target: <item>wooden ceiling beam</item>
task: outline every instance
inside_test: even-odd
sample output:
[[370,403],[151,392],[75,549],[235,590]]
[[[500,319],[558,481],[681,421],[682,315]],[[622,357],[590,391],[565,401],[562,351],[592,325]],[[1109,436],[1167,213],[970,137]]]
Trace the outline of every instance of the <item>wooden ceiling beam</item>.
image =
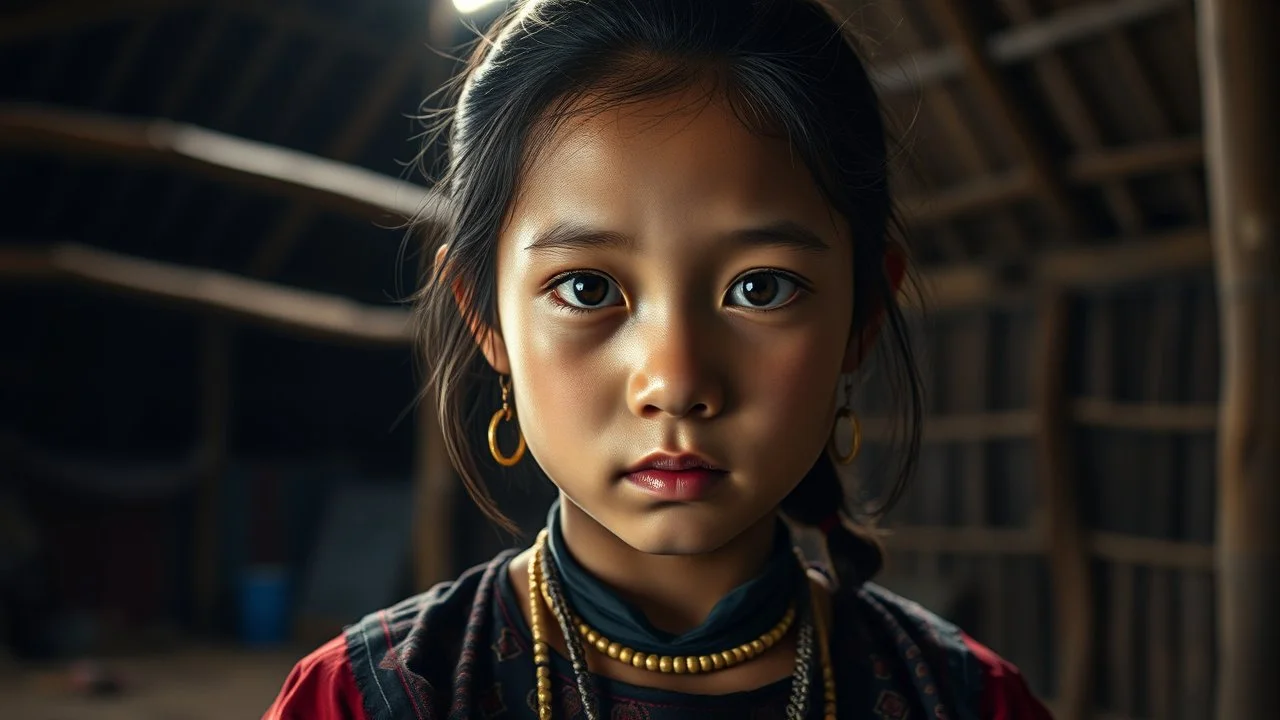
[[[1103,147],[1102,132],[1095,117],[1062,55],[1055,52],[1047,52],[1033,59],[1032,68],[1045,92],[1045,96],[1077,151],[1091,152]],[[1117,222],[1122,233],[1133,235],[1139,233],[1146,223],[1140,205],[1122,179],[1113,179],[1102,183],[1103,196]],[[1007,16],[1016,24],[1023,25],[1036,21],[1036,14],[1029,0],[1002,0],[1001,4]]]
[[[1110,64],[1112,83],[1118,80],[1131,101],[1128,108],[1141,119],[1144,136],[1165,140],[1176,136],[1176,131],[1171,120],[1172,112],[1167,102],[1163,101],[1156,89],[1150,70],[1144,64],[1124,28],[1114,28],[1106,33],[1107,46],[1112,56]],[[1173,179],[1175,188],[1188,212],[1188,222],[1202,224],[1207,221],[1207,195],[1205,190],[1191,173],[1176,173]],[[1185,38],[1188,43],[1194,42],[1194,34]]]
[[[1204,153],[1202,140],[1195,136],[1168,140],[1163,140],[1081,153],[1063,162],[1063,175],[1069,183],[1084,185],[1102,183],[1173,170],[1195,168],[1203,163]],[[943,190],[931,195],[905,198],[903,204],[912,223],[927,225],[943,222],[953,216],[977,212],[1032,197],[1035,189],[1033,182],[1025,171],[1013,171],[976,178],[956,187]]]
[[1184,138],[1162,139],[1129,146],[1104,150],[1082,154],[1068,160],[1065,164],[1066,174],[1069,180],[1076,183],[1087,184],[1176,170],[1190,170],[1201,166],[1204,161],[1204,142],[1198,135]]
[[57,282],[107,290],[152,299],[167,305],[212,311],[258,325],[323,340],[376,345],[404,345],[411,340],[409,313],[402,308],[367,306],[336,296],[272,284],[212,270],[186,267],[128,256],[68,242],[39,248],[0,247],[0,278],[17,282]]
[[232,182],[311,202],[318,202],[343,213],[384,221],[389,218],[398,221],[420,215],[430,220],[443,218],[444,209],[433,193],[423,187],[361,168],[264,143],[255,142],[185,124],[161,120],[135,120],[38,105],[0,104],[0,148],[23,151],[35,149],[70,154],[119,158],[131,162],[167,164]]
[[[922,88],[922,100],[919,112],[933,114],[944,134],[946,144],[951,150],[955,160],[959,162],[963,173],[971,177],[984,175],[992,171],[988,156],[982,149],[982,138],[975,134],[971,115],[963,111],[955,87],[938,84]],[[1011,255],[1025,251],[1028,244],[1022,232],[1010,214],[1006,212],[994,212],[990,218],[990,227],[994,236],[992,245]],[[904,4],[899,32],[903,35],[902,40],[914,46],[923,45],[917,24]]]
[[1050,212],[1056,226],[1072,234],[1077,234],[1082,215],[1076,208],[1044,139],[1039,136],[987,54],[981,31],[972,16],[972,9],[962,0],[938,0],[932,4],[939,20],[957,45],[966,67],[969,80],[974,84],[986,103],[1005,125],[1016,152],[1025,162],[1037,194]]
[[[1063,10],[1040,20],[1022,25],[992,36],[985,44],[986,55],[996,64],[1009,65],[1029,60],[1039,55],[1064,46],[1097,37],[1110,30],[1132,24],[1170,11],[1182,5],[1183,0],[1096,0],[1090,3]],[[882,93],[907,92],[923,85],[934,83],[961,75],[966,67],[960,48],[953,46],[940,50],[923,52],[871,67],[871,75]]]
[[930,195],[905,199],[901,202],[907,213],[907,220],[914,225],[931,225],[943,223],[956,217],[988,210],[1024,199],[1032,195],[1034,191],[1034,181],[1024,169],[1008,172],[1001,172],[975,178],[953,188],[946,189]]
[[1108,245],[1088,244],[1041,251],[1023,266],[1008,267],[974,264],[927,269],[922,273],[921,288],[927,308],[932,311],[954,311],[986,306],[1015,304],[1027,301],[1029,289],[1055,286],[1078,292],[1102,290],[1148,279],[1207,270],[1212,267],[1213,256],[1207,229],[1189,229],[1142,238],[1132,238]]

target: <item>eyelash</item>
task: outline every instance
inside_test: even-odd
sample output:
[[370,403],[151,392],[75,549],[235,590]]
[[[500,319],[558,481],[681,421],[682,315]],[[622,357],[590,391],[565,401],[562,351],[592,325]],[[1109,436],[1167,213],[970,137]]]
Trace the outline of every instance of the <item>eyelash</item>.
[[[774,274],[785,278],[797,285],[795,295],[784,304],[776,308],[763,309],[744,307],[742,309],[752,312],[764,313],[778,311],[791,305],[803,294],[812,293],[812,286],[806,280],[791,272],[777,268],[763,267],[750,270],[737,276],[729,286],[732,287],[750,275],[761,274]],[[544,284],[542,292],[548,295],[558,308],[573,314],[589,314],[605,308],[584,308],[573,305],[558,297],[554,291],[556,287],[574,276],[591,274],[605,278],[617,285],[616,280],[604,273],[592,270],[572,270],[558,274]]]

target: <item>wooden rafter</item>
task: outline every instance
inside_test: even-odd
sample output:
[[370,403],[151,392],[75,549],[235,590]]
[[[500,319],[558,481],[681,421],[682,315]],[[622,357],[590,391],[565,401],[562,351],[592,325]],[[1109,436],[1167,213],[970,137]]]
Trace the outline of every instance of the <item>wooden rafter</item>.
[[[1098,184],[1178,169],[1192,169],[1203,163],[1203,143],[1199,137],[1172,139],[1082,153],[1062,161],[1062,174],[1069,183],[1080,185]],[[975,213],[1030,197],[1034,192],[1034,184],[1027,170],[1016,170],[974,178],[962,185],[924,197],[904,198],[903,203],[911,222],[924,225],[939,223],[957,215]]]
[[960,265],[935,269],[925,272],[922,281],[927,306],[934,311],[953,311],[996,304],[1006,305],[1027,300],[1027,289],[1050,284],[1071,288],[1079,291],[1105,289],[1140,280],[1205,270],[1212,265],[1212,252],[1207,229],[1189,229],[1146,238],[1135,238],[1109,245],[1091,243],[1044,251],[1036,255],[1025,267],[1015,268],[1014,278],[1000,268],[977,265]]
[[1046,295],[1041,298],[1039,324],[1034,355],[1037,364],[1036,401],[1038,460],[1037,465],[1052,592],[1056,600],[1055,638],[1056,654],[1061,658],[1058,673],[1058,716],[1064,720],[1083,720],[1091,715],[1092,697],[1094,618],[1092,584],[1076,490],[1077,485],[1075,455],[1070,424],[1070,403],[1067,395],[1069,308],[1067,297],[1060,287],[1050,285]]
[[1006,128],[1018,155],[1022,158],[1037,194],[1045,204],[1058,227],[1075,234],[1081,213],[1077,210],[1045,141],[1039,136],[988,55],[981,33],[972,16],[972,9],[962,0],[936,0],[932,4],[940,21],[956,44],[966,67],[968,77]]
[[48,151],[121,158],[133,162],[166,163],[219,178],[305,200],[321,202],[338,211],[379,220],[410,218],[424,212],[427,219],[439,218],[443,208],[433,194],[420,186],[345,164],[180,123],[161,120],[134,120],[43,106],[0,104],[0,146],[23,150],[42,149]]
[[[995,64],[1008,65],[1029,60],[1040,54],[1074,43],[1094,38],[1114,28],[1121,27],[1167,12],[1180,6],[1184,0],[1095,0],[1086,4],[1064,10],[1032,23],[1025,24],[993,36],[986,42],[986,53]],[[965,71],[965,62],[958,48],[949,47],[942,50],[919,53],[886,64],[873,67],[870,73],[883,93],[904,92],[920,86],[959,76]]]
[[364,306],[344,298],[282,286],[205,269],[190,268],[133,257],[70,243],[38,247],[0,247],[0,277],[10,282],[59,282],[103,289],[151,299],[167,304],[217,312],[254,324],[280,329],[291,333],[335,341],[382,345],[403,345],[411,339],[407,311],[401,308]]
[[1201,137],[1192,137],[1150,141],[1135,145],[1082,154],[1069,159],[1065,164],[1066,175],[1071,182],[1083,184],[1096,183],[1114,179],[1145,175],[1174,170],[1188,170],[1202,166],[1204,157],[1204,147]]
[[[1051,51],[1034,58],[1033,68],[1050,102],[1077,151],[1092,152],[1099,150],[1103,144],[1101,130],[1061,54]],[[1133,235],[1141,231],[1144,224],[1142,210],[1122,178],[1114,178],[1101,183],[1104,196],[1123,233]],[[1024,25],[1035,21],[1035,15],[1029,0],[1001,0],[1006,13],[1017,25]]]
[[[1111,68],[1116,78],[1122,79],[1125,90],[1134,100],[1130,107],[1141,118],[1144,136],[1162,140],[1173,138],[1176,132],[1169,117],[1170,112],[1155,90],[1150,74],[1136,51],[1124,28],[1113,28],[1106,33],[1106,42],[1112,58]],[[1189,222],[1203,224],[1206,220],[1205,193],[1191,173],[1175,173],[1173,180],[1181,201],[1189,211]]]
[[[980,139],[974,132],[971,120],[962,109],[954,88],[940,83],[922,88],[921,112],[931,113],[938,121],[941,129],[946,135],[946,143],[963,168],[963,172],[970,176],[983,176],[992,172],[987,159],[980,147]],[[1025,249],[1026,243],[1017,225],[1009,214],[996,212],[992,220],[1001,249],[1008,255]],[[901,24],[899,30],[906,42],[918,46],[921,42],[921,38],[910,13],[904,12],[908,7],[904,5]]]

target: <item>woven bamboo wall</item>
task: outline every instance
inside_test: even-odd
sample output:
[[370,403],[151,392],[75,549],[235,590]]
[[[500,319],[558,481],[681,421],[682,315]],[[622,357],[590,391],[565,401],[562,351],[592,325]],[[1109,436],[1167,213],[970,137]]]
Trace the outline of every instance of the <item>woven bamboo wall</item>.
[[[919,473],[887,521],[891,559],[883,583],[922,600],[1019,665],[1036,692],[1052,701],[1058,695],[1065,662],[1059,639],[1076,629],[1084,639],[1098,717],[1197,719],[1211,716],[1214,639],[1212,548],[1215,506],[1214,468],[1218,343],[1212,277],[1201,274],[1068,297],[1065,322],[1053,329],[1037,305],[938,314],[919,323],[930,409]],[[1040,436],[1045,402],[1035,390],[1042,371],[1036,348],[1044,332],[1059,333],[1065,367],[1060,383],[1069,413],[1067,462],[1046,458]],[[1080,548],[1056,548],[1050,526],[1046,461],[1063,466],[1076,500],[1074,521]],[[864,490],[874,491],[883,458],[883,395],[873,375],[859,397],[871,444],[860,468]],[[1053,552],[1079,553],[1089,569],[1082,582],[1053,572]],[[1086,613],[1070,606],[1080,596],[1092,599]]]

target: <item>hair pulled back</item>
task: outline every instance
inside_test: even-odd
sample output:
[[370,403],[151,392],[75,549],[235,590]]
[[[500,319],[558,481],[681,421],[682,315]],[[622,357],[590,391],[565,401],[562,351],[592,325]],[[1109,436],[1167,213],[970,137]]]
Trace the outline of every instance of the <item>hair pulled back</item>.
[[[497,402],[497,377],[479,352],[470,329],[478,324],[496,328],[496,243],[523,168],[559,123],[571,115],[661,96],[709,79],[746,127],[755,132],[787,138],[833,207],[850,224],[854,241],[854,332],[857,338],[870,323],[880,323],[879,366],[894,391],[902,451],[880,506],[851,513],[840,477],[826,452],[782,504],[783,511],[795,524],[825,528],[829,558],[841,589],[854,589],[882,567],[881,547],[855,520],[882,512],[896,500],[912,470],[918,450],[921,405],[920,384],[903,315],[886,268],[886,253],[906,253],[892,237],[896,226],[889,190],[887,138],[874,88],[850,38],[823,5],[810,0],[528,0],[511,7],[477,49],[458,80],[456,109],[435,130],[448,135],[448,164],[438,189],[448,197],[453,222],[432,241],[449,243],[444,262],[431,266],[432,252],[423,254],[427,265],[415,309],[429,396],[435,396],[448,452],[469,493],[489,518],[513,530],[480,478],[496,469],[478,438],[476,412],[486,417]],[[468,288],[468,318],[460,314],[453,289]],[[840,522],[832,526],[829,519],[839,510]]]

